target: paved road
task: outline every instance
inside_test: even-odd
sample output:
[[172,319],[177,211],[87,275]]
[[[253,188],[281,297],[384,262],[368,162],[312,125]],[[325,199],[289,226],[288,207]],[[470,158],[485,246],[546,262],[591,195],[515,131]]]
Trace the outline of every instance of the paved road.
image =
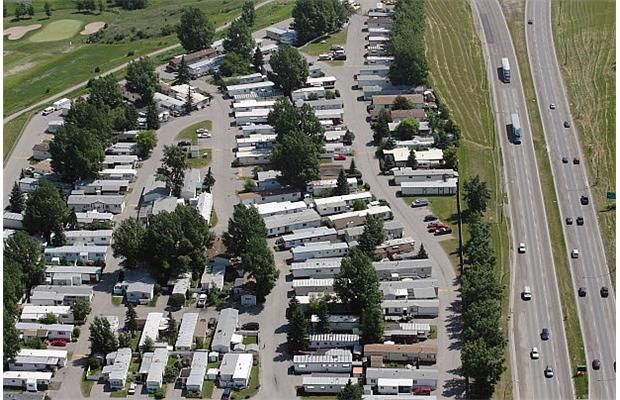
[[[514,397],[522,399],[565,399],[574,398],[574,393],[556,276],[547,221],[527,110],[512,40],[501,9],[498,0],[471,0],[486,59],[490,81],[492,85],[497,128],[500,135],[512,230],[513,253],[511,265],[513,270],[511,285],[511,352]],[[522,127],[523,143],[516,146],[510,142],[507,129],[510,122],[510,113],[519,113]],[[502,57],[508,57],[512,71],[512,82],[506,85],[497,78]],[[520,294],[524,285],[530,286],[533,296],[530,302],[521,301]],[[528,353],[533,346],[539,347],[540,360],[531,360]],[[540,338],[541,329],[547,327],[551,332],[550,340],[544,343]],[[555,376],[551,379],[544,378],[544,371],[546,364],[554,368]],[[516,243],[526,243],[527,250],[525,254],[516,254]]]
[[[581,252],[578,260],[570,260],[573,282],[588,363],[595,359],[601,360],[601,368],[598,372],[589,367],[590,399],[616,399],[614,362],[616,353],[615,314],[615,299],[597,217],[597,208],[591,191],[585,157],[580,145],[555,51],[551,15],[551,0],[526,0],[526,18],[534,20],[532,25],[525,24],[529,59],[551,165],[562,219],[583,216],[584,226],[564,225],[564,233],[566,240],[566,257],[570,257],[571,249],[576,248]],[[601,298],[599,291],[602,286],[608,287],[611,292],[609,298]],[[577,296],[577,287],[585,287],[588,293],[584,299]],[[579,203],[581,194],[589,197],[590,205],[584,206]],[[573,165],[572,160],[575,156],[582,161],[579,165]],[[563,127],[563,121],[570,121],[570,130]],[[568,157],[570,163],[562,164],[561,157]],[[555,110],[550,109],[551,102],[557,105]]]

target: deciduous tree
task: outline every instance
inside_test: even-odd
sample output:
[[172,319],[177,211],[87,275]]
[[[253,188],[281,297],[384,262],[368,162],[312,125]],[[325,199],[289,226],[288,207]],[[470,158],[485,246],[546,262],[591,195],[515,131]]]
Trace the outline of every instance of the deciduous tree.
[[157,76],[155,73],[155,67],[152,61],[148,57],[143,57],[138,60],[130,62],[127,67],[126,82],[126,87],[129,91],[140,95],[142,103],[146,104],[150,102],[159,84]]
[[179,25],[177,27],[177,35],[182,46],[188,53],[207,48],[211,45],[215,32],[213,24],[203,13],[199,8],[189,6],[183,9]]
[[267,230],[263,220],[255,207],[247,207],[243,204],[238,204],[234,206],[233,214],[228,223],[228,229],[223,238],[229,254],[233,256],[239,256],[245,252],[252,237],[267,237]]
[[270,293],[274,286],[278,276],[278,271],[275,266],[273,255],[264,237],[254,235],[248,242],[245,250],[241,255],[241,269],[249,273],[256,281],[256,293],[258,301],[264,301],[266,295]]
[[256,14],[254,1],[250,0],[246,0],[243,5],[242,9],[242,13],[240,19],[243,20],[248,27],[252,27],[254,25],[256,18]]
[[462,372],[465,376],[473,379],[472,394],[478,398],[489,398],[493,392],[495,384],[498,382],[505,369],[504,362],[504,349],[501,347],[494,347],[487,345],[481,338],[474,341],[466,342],[461,351]]
[[119,107],[123,104],[123,98],[116,80],[112,73],[104,76],[91,80],[89,90],[88,102],[96,106],[102,108],[106,106],[112,109]]
[[4,259],[3,278],[3,296],[4,310],[8,312],[13,317],[17,316],[18,311],[17,304],[24,294],[26,277],[23,275],[21,266],[15,261],[7,257]]
[[64,182],[72,183],[78,180],[95,178],[102,168],[102,164],[105,157],[104,145],[93,131],[79,127],[73,124],[66,124],[59,128],[50,144],[49,149],[52,158],[51,165],[53,170],[62,178]]
[[3,312],[3,359],[5,363],[9,360],[15,357],[19,351],[21,347],[19,337],[20,336],[15,326],[15,321],[14,317],[9,314],[5,308]]
[[444,167],[450,169],[458,170],[458,164],[457,147],[453,145],[454,146],[449,146],[443,151],[443,155]]
[[170,190],[172,195],[176,197],[180,197],[184,182],[185,172],[189,167],[187,163],[187,159],[180,147],[171,145],[169,146],[164,146],[162,162],[162,166],[158,168],[157,173],[166,184],[166,187]]
[[294,20],[294,25],[298,35],[298,42],[303,43],[326,34],[334,32],[341,28],[348,16],[348,12],[343,3],[337,0],[297,0],[292,13]]
[[384,314],[379,304],[373,304],[363,310],[361,314],[360,321],[361,334],[360,339],[361,343],[365,344],[376,343],[382,343],[384,336]]
[[278,51],[272,55],[269,61],[272,71],[268,72],[268,77],[277,87],[283,91],[286,96],[290,96],[291,92],[302,87],[306,82],[308,75],[308,64],[304,57],[300,54],[298,50],[288,45],[284,45],[279,47]]
[[380,304],[382,296],[379,286],[379,280],[376,271],[372,265],[371,259],[359,249],[354,248],[347,257],[343,258],[341,265],[341,271],[336,277],[334,284],[334,290],[342,302],[350,304],[352,310],[358,314]]
[[386,237],[384,229],[383,218],[379,215],[368,215],[366,218],[363,232],[358,241],[358,249],[370,258],[374,257],[376,247],[385,241]]
[[233,21],[228,28],[227,35],[223,43],[224,49],[228,52],[234,52],[241,56],[245,60],[249,63],[255,43],[248,25],[244,19],[242,14],[242,17]]
[[50,182],[45,179],[41,179],[37,188],[30,192],[26,204],[23,223],[25,228],[32,234],[39,233],[43,234],[44,238],[49,241],[51,233],[64,225],[67,219],[69,212],[64,200],[59,192]]
[[84,321],[88,315],[91,311],[91,305],[85,300],[81,298],[77,298],[71,306],[71,310],[73,314],[74,319],[77,321]]
[[150,100],[147,106],[146,119],[146,125],[149,130],[155,130],[159,129],[160,125],[159,117],[156,106],[154,101]]
[[336,399],[339,400],[362,400],[363,396],[363,385],[359,383],[357,384],[352,384],[350,379],[349,381],[345,386],[342,391],[338,393]]
[[309,137],[303,133],[299,132],[291,132],[284,137],[281,142],[274,147],[271,157],[271,161],[275,169],[280,170],[282,174],[280,180],[284,183],[299,188],[305,188],[307,183],[311,181],[319,178],[319,154],[316,143]]
[[23,274],[24,282],[27,290],[43,282],[45,278],[45,267],[43,259],[43,251],[41,245],[34,239],[23,231],[18,231],[4,241],[4,259],[8,262],[13,262],[17,264]]
[[392,109],[395,110],[407,110],[412,109],[414,108],[414,104],[405,97],[401,96],[397,96],[394,101]]
[[94,354],[100,353],[105,354],[118,350],[118,341],[114,333],[111,328],[109,321],[103,317],[96,316],[90,326],[90,334],[89,339],[91,346],[91,352]]
[[419,123],[416,119],[412,118],[406,118],[396,127],[395,134],[397,136],[402,140],[411,140],[414,136],[418,135],[419,129]]
[[469,212],[482,214],[485,210],[486,211],[488,203],[491,198],[491,193],[487,186],[486,182],[482,181],[479,175],[476,175],[475,177],[465,180],[463,187],[464,191],[464,198]]
[[245,58],[239,54],[235,52],[227,52],[222,61],[219,71],[220,74],[225,77],[229,77],[237,75],[242,75],[250,73],[251,69],[249,61]]
[[120,222],[120,223],[113,233],[112,250],[113,248],[113,256],[118,258],[123,257],[125,266],[133,267],[138,262],[143,259],[144,239],[146,231],[143,225],[134,218],[129,218]]
[[157,144],[157,136],[155,131],[151,130],[146,130],[148,131],[143,131],[138,134],[136,140],[138,148],[138,156],[144,159],[148,158],[153,150]]

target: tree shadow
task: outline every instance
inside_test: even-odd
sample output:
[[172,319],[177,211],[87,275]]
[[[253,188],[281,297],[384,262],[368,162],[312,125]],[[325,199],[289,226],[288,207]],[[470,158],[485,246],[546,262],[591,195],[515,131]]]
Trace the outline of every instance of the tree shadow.
[[290,354],[289,354],[286,342],[279,344],[275,350],[276,354],[273,359],[273,361],[280,362],[282,362],[290,360]]
[[462,373],[461,367],[446,371],[454,375],[458,375],[460,378],[453,378],[448,380],[444,382],[444,388],[443,386],[442,396],[448,398],[454,398],[461,399],[465,398],[466,390],[466,382],[465,378],[461,377]]

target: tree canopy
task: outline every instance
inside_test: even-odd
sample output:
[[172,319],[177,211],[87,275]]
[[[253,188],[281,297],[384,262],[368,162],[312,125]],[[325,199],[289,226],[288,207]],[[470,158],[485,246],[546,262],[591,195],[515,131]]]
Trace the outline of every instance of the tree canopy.
[[24,294],[25,289],[25,285],[24,283],[26,278],[23,273],[21,265],[14,260],[5,256],[4,260],[3,277],[3,302],[5,311],[8,311],[12,317],[17,316],[18,310],[17,304]]
[[319,178],[319,153],[316,145],[310,137],[300,132],[291,132],[284,137],[281,142],[275,146],[271,155],[271,161],[274,168],[281,171],[280,182],[299,188],[305,188],[307,183],[311,181]]
[[376,247],[385,241],[386,237],[384,227],[383,218],[379,215],[367,215],[364,226],[363,232],[358,241],[358,249],[372,259],[375,253]]
[[85,300],[81,298],[76,299],[71,306],[71,310],[73,314],[74,319],[77,321],[84,321],[88,315],[91,311],[91,307],[90,303]]
[[318,119],[309,105],[305,104],[301,107],[296,107],[286,98],[279,98],[274,105],[268,116],[268,124],[273,126],[274,130],[277,135],[277,141],[281,142],[284,137],[292,132],[302,132],[311,138],[316,143],[322,145],[323,141],[323,129]]
[[363,392],[363,387],[362,383],[352,384],[350,380],[345,386],[342,391],[338,393],[336,399],[339,400],[362,400],[364,391]]
[[9,201],[9,211],[16,213],[22,213],[25,208],[25,200],[26,200],[24,195],[21,191],[17,182],[15,181],[10,194]]
[[164,147],[163,151],[162,166],[157,169],[157,173],[166,184],[166,187],[170,190],[172,195],[179,198],[184,184],[185,172],[189,167],[187,163],[187,159],[185,154],[179,146],[170,145]]
[[242,17],[233,21],[230,25],[227,31],[227,35],[223,43],[224,49],[228,52],[232,52],[236,53],[240,56],[248,63],[250,59],[255,45],[254,39],[252,37],[249,25],[247,23]]
[[138,156],[144,159],[149,157],[152,151],[157,145],[157,136],[155,131],[151,130],[141,131],[137,136],[136,140],[138,148]]
[[59,128],[49,146],[49,151],[52,157],[51,165],[53,170],[67,183],[72,183],[78,180],[95,178],[102,168],[102,164],[105,157],[104,147],[99,138],[94,132],[89,129],[79,127],[73,124],[67,124]]
[[184,8],[182,12],[180,22],[177,27],[177,35],[180,42],[184,49],[188,52],[192,52],[210,47],[215,33],[214,25],[204,14],[199,8],[189,6]]
[[402,140],[410,140],[419,133],[419,122],[414,118],[406,118],[396,127],[395,134],[398,137]]
[[138,60],[130,62],[127,67],[126,82],[126,87],[130,92],[138,94],[141,96],[141,101],[145,104],[151,101],[159,85],[159,81],[155,72],[155,66],[149,58],[143,57]]
[[241,254],[241,262],[240,266],[242,270],[247,272],[256,280],[256,293],[258,301],[264,301],[266,295],[270,293],[274,286],[278,276],[278,270],[276,269],[273,254],[267,243],[265,237],[255,235],[250,238],[247,244],[245,251]]
[[129,218],[120,222],[120,223],[114,231],[112,244],[113,256],[118,258],[121,257],[125,259],[126,266],[134,266],[138,261],[143,259],[144,238],[146,233],[146,230],[143,225],[133,218]]
[[372,265],[371,259],[359,249],[354,248],[348,256],[343,258],[341,264],[341,272],[336,276],[334,284],[334,290],[342,302],[350,304],[351,308],[355,313],[359,314],[370,309],[371,307],[379,305],[382,299],[382,294],[379,287],[379,280],[376,271]]
[[98,353],[105,354],[118,350],[118,341],[107,318],[96,316],[90,326],[90,334],[89,339],[91,346],[91,352],[94,354]]
[[33,237],[22,231],[18,231],[4,241],[4,260],[11,261],[18,265],[23,275],[25,285],[27,289],[42,283],[45,279],[45,267],[42,247]]
[[487,210],[488,203],[491,198],[491,193],[487,186],[486,182],[482,181],[479,175],[474,176],[476,177],[466,179],[463,185],[464,193],[464,198],[469,212],[480,214]]
[[350,193],[350,188],[348,183],[346,174],[345,174],[344,170],[341,170],[338,177],[334,194],[337,196],[344,195],[346,195]]
[[45,179],[41,179],[37,188],[30,192],[26,204],[26,208],[23,221],[24,226],[28,232],[32,234],[41,233],[48,241],[52,232],[61,230],[68,218],[69,211],[60,193],[50,182]]
[[343,3],[338,0],[297,0],[292,13],[294,20],[294,25],[298,35],[298,42],[302,44],[326,34],[339,30],[348,18],[348,12]]
[[309,332],[309,324],[296,298],[292,298],[289,303],[289,306],[287,310],[288,327],[287,332],[287,343],[289,351],[294,354],[300,351],[306,350],[308,346],[308,341],[307,336]]
[[256,17],[255,5],[253,0],[246,0],[243,5],[242,9],[242,13],[240,19],[243,20],[248,27],[252,27],[255,23]]
[[425,27],[425,0],[400,0],[397,5],[392,29],[390,37],[389,47],[394,57],[394,60],[390,67],[389,76],[391,81],[397,85],[418,85],[426,83],[428,72],[428,64],[426,59],[424,35]]
[[268,77],[277,87],[283,91],[286,96],[290,96],[291,92],[304,86],[309,73],[308,64],[306,60],[297,49],[287,45],[281,45],[276,53],[272,55],[269,61],[272,71],[268,71]]
[[228,223],[228,229],[223,238],[228,253],[233,256],[240,256],[245,253],[249,245],[250,240],[254,237],[267,237],[267,230],[263,220],[255,207],[248,207],[240,203],[234,206],[233,214]]
[[123,102],[123,98],[116,79],[113,74],[109,74],[90,81],[88,102],[100,108],[107,107],[113,109],[121,106]]

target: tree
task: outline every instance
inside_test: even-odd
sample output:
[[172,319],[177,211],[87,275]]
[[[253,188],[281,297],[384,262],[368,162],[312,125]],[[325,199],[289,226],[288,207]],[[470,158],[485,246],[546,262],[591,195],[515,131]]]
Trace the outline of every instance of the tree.
[[339,30],[347,19],[348,13],[343,3],[337,0],[296,0],[294,8],[292,12],[294,19],[294,25],[298,35],[298,42],[302,44],[326,34]]
[[66,223],[67,229],[72,230],[77,230],[79,227],[77,216],[74,210],[70,209],[69,212]]
[[363,200],[359,199],[355,199],[353,203],[353,210],[355,211],[359,211],[364,210],[367,208],[366,204]]
[[228,52],[235,52],[248,62],[250,61],[252,53],[255,43],[248,25],[244,20],[242,14],[242,17],[233,21],[228,28],[227,35],[223,43],[224,49]]
[[164,377],[163,378],[166,383],[174,383],[178,377],[180,373],[180,369],[177,364],[177,363],[173,364],[165,367]]
[[343,137],[343,144],[347,145],[348,146],[352,145],[355,138],[355,136],[353,132],[349,130],[348,129]]
[[323,129],[313,110],[309,105],[305,104],[300,107],[296,107],[286,98],[279,98],[268,116],[268,123],[275,128],[274,130],[277,135],[277,141],[281,142],[284,136],[292,132],[297,131],[304,133],[311,138],[318,146],[322,146],[324,138],[323,133]]
[[424,1],[420,0],[415,1],[401,2],[397,8],[391,33],[391,39],[389,43],[389,49],[394,56],[394,60],[390,67],[389,76],[391,81],[398,85],[415,85],[425,84],[428,73],[428,66],[425,53],[424,38],[425,22]]
[[25,208],[25,196],[21,191],[17,182],[14,182],[14,184],[10,194],[9,203],[9,208],[11,212],[16,213],[22,213]]
[[78,298],[71,306],[71,310],[76,321],[84,321],[89,313],[91,312],[91,305],[85,300]]
[[155,131],[151,130],[146,130],[148,131],[143,131],[138,134],[136,140],[138,148],[138,156],[143,159],[145,159],[149,157],[152,151],[157,145],[157,136]]
[[89,91],[88,102],[98,107],[102,107],[106,106],[112,109],[119,107],[123,104],[123,98],[116,80],[112,74],[108,74],[91,81]]
[[50,313],[46,313],[43,317],[39,318],[38,322],[42,324],[50,325],[53,324],[57,324],[59,321],[58,317],[54,314]]
[[427,253],[424,247],[423,243],[421,243],[417,254],[415,258],[418,259],[425,259],[429,258]]
[[271,161],[274,168],[281,171],[280,182],[299,188],[305,188],[307,183],[311,181],[319,178],[319,153],[316,144],[309,137],[302,133],[298,132],[291,132],[283,138],[283,140],[275,146],[271,155]]
[[267,230],[263,220],[255,207],[247,207],[243,204],[238,204],[234,206],[233,214],[228,223],[228,230],[223,236],[224,243],[226,246],[228,254],[232,256],[237,257],[246,252],[251,238],[256,237],[267,237]]
[[21,348],[19,336],[20,336],[15,326],[15,320],[13,316],[8,313],[5,307],[3,314],[3,359],[5,363],[9,360],[14,358],[17,354]]
[[64,182],[72,183],[78,180],[97,178],[98,173],[101,169],[105,154],[103,144],[94,132],[88,129],[81,128],[73,124],[66,124],[59,128],[54,137],[50,143],[49,150],[52,157],[51,165],[53,170],[62,178]]
[[25,288],[25,280],[26,278],[22,272],[22,269],[19,263],[9,258],[4,258],[3,279],[3,298],[4,308],[12,317],[16,317],[18,313],[18,309],[17,304],[24,294]]
[[349,175],[357,175],[359,172],[356,167],[356,165],[354,159],[355,158],[351,158],[351,162],[348,170],[347,171]]
[[175,83],[178,85],[183,84],[189,84],[191,77],[189,67],[185,60],[185,56],[183,55],[181,59],[181,61],[177,70],[177,74]]
[[502,287],[496,280],[493,269],[476,265],[467,268],[465,273],[462,278],[462,282],[461,293],[464,305],[472,304],[478,301],[484,301],[488,299],[495,301],[501,299],[502,293]]
[[343,303],[348,303],[353,311],[358,314],[365,310],[369,310],[371,306],[376,306],[380,304],[382,296],[379,286],[379,280],[376,271],[372,265],[371,259],[359,249],[355,247],[346,258],[345,256],[341,263],[341,272],[335,277],[334,288],[335,292]]
[[90,325],[90,334],[89,338],[91,345],[91,352],[94,354],[100,353],[105,354],[118,350],[118,341],[114,333],[111,328],[109,321],[103,317],[96,316]]
[[33,3],[30,3],[26,5],[27,14],[31,17],[34,16],[34,8],[32,4]]
[[58,229],[53,232],[52,237],[52,243],[51,241],[52,246],[57,247],[63,246],[67,243],[64,227],[59,227]]
[[346,195],[350,193],[350,190],[346,175],[344,171],[345,170],[341,170],[337,179],[337,181],[335,191],[335,195],[337,196]]
[[307,336],[309,332],[309,325],[307,320],[296,299],[294,297],[289,303],[289,307],[287,311],[288,319],[287,342],[289,351],[293,354],[307,349],[308,345],[308,341]]
[[461,351],[462,372],[465,376],[473,379],[472,394],[478,398],[489,398],[493,391],[495,384],[499,381],[501,374],[505,371],[504,360],[504,351],[503,347],[492,347],[488,345],[481,338],[477,340],[465,343]]
[[450,169],[458,170],[458,164],[457,147],[455,146],[448,146],[443,152],[443,156],[444,166],[445,168]]
[[113,233],[112,250],[113,248],[113,256],[118,258],[123,257],[125,266],[135,266],[135,264],[143,259],[143,255],[142,251],[144,246],[144,239],[146,231],[143,225],[134,218],[127,218],[129,219],[122,220]]
[[49,19],[50,16],[51,18],[52,13],[52,9],[49,3],[47,2],[44,3],[44,9],[45,13]]
[[131,347],[131,335],[128,333],[123,332],[118,335],[118,347],[121,348],[127,348]]
[[154,340],[149,336],[147,336],[141,348],[143,353],[149,352],[153,352],[154,350]]
[[215,184],[216,180],[213,175],[211,169],[211,167],[209,167],[208,171],[203,180],[203,190],[207,192],[207,193],[211,193],[212,188]]
[[257,46],[254,52],[252,63],[254,67],[256,72],[261,72],[264,62],[264,57],[262,52],[259,46]]
[[358,249],[370,258],[374,257],[376,247],[385,241],[386,237],[384,229],[383,218],[379,215],[367,215],[366,218],[363,232],[358,241]]
[[419,123],[416,119],[412,118],[406,118],[395,128],[395,135],[399,137],[402,140],[410,140],[419,133]]
[[467,265],[477,265],[489,267],[493,267],[495,265],[496,259],[493,249],[490,244],[491,243],[490,228],[488,224],[480,220],[479,216],[475,213],[470,223],[470,237],[464,246],[464,253]]
[[162,162],[162,166],[157,169],[157,173],[164,182],[166,182],[166,187],[170,190],[172,195],[176,197],[180,197],[184,182],[185,172],[189,167],[187,163],[187,159],[180,147],[172,145],[168,146],[164,146]]
[[143,57],[139,59],[130,62],[127,67],[126,82],[125,86],[129,91],[140,95],[142,103],[146,104],[152,100],[153,96],[159,85],[158,77],[155,73],[155,67],[152,61],[148,57]]
[[100,14],[104,12],[105,10],[105,6],[102,0],[98,0],[98,4],[97,2],[99,12]]
[[350,379],[349,381],[345,386],[342,391],[338,393],[336,399],[339,400],[362,400],[363,396],[363,385],[359,384],[352,384]]
[[211,45],[215,32],[213,24],[203,13],[199,8],[189,6],[183,9],[181,16],[179,25],[177,27],[177,35],[180,42],[184,49],[188,52],[192,52],[207,48]]
[[27,13],[27,8],[25,3],[21,2],[20,2],[16,4],[15,9],[15,16],[17,20],[21,19],[21,17],[26,15]]
[[258,301],[264,301],[266,295],[270,293],[274,286],[278,276],[278,271],[275,266],[273,255],[268,245],[264,236],[260,236],[254,235],[248,240],[245,250],[241,255],[241,262],[240,266],[242,270],[247,272],[256,280],[256,293]]
[[24,282],[27,289],[42,283],[45,279],[45,267],[43,257],[43,251],[41,245],[34,239],[23,231],[18,231],[6,240],[4,246],[4,257],[5,261],[11,261],[17,264],[20,268],[25,280]]
[[405,97],[399,95],[394,100],[392,109],[395,110],[406,110],[413,109],[414,105],[410,100]]
[[418,163],[416,157],[416,153],[414,149],[411,149],[409,153],[408,160],[407,158],[406,166],[411,168],[413,169],[417,169],[418,167]]
[[253,0],[246,0],[243,5],[242,9],[242,13],[240,18],[248,27],[252,27],[255,23],[256,17],[255,5]]
[[479,300],[467,305],[463,314],[464,337],[465,341],[472,341],[481,338],[490,346],[504,346],[506,342],[505,338],[499,326],[499,322],[501,317],[501,307],[499,299],[486,299]]
[[463,187],[464,191],[464,198],[469,212],[481,214],[486,211],[488,203],[491,198],[491,194],[485,182],[481,180],[479,175],[476,175],[475,177],[465,180]]
[[115,3],[119,6],[126,10],[129,10],[142,9],[146,8],[148,4],[147,0],[115,0]]
[[286,96],[290,96],[291,92],[302,87],[306,82],[308,75],[308,64],[304,57],[300,54],[298,50],[288,45],[284,45],[279,47],[278,51],[272,55],[269,61],[272,71],[268,71],[268,77],[277,87],[283,91]]
[[165,331],[164,335],[167,339],[168,344],[173,345],[174,345],[175,342],[177,337],[178,332],[176,320],[174,318],[171,312],[169,312],[168,315],[168,324]]
[[390,134],[389,125],[388,125],[391,120],[390,114],[387,110],[381,109],[375,122],[373,122],[371,126],[373,130],[373,139],[376,144],[381,144],[384,138],[388,137]]
[[188,90],[186,98],[185,105],[184,103],[185,114],[190,115],[194,108],[192,96],[191,87],[188,87]]
[[318,318],[318,322],[315,327],[315,333],[330,333],[331,330],[328,319],[330,311],[329,307],[328,296],[322,296],[319,300],[317,306],[316,311],[315,311]]
[[256,182],[250,177],[246,177],[244,183],[243,189],[245,193],[255,192],[257,188]]
[[146,123],[147,129],[151,130],[155,130],[159,129],[160,125],[159,117],[156,106],[154,101],[150,100],[147,106]]
[[364,309],[365,310],[361,313],[360,324],[361,333],[360,338],[361,343],[365,344],[376,343],[382,343],[384,339],[384,316],[383,311],[379,304],[373,304]]
[[224,55],[221,63],[219,71],[222,76],[227,77],[239,75],[247,74],[252,71],[248,60],[241,55],[235,52],[229,52]]
[[132,335],[138,330],[137,319],[137,313],[133,304],[128,302],[127,306],[127,310],[125,316],[125,329],[129,331]]

